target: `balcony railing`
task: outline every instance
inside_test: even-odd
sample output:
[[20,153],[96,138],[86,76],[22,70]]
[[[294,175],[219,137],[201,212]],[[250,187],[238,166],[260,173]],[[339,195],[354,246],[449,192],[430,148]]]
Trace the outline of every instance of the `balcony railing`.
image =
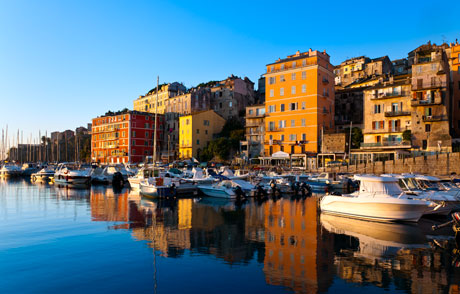
[[418,106],[425,106],[442,104],[442,100],[440,96],[434,98],[429,99],[425,99],[417,100],[418,99],[411,100],[411,106],[415,107]]
[[448,119],[447,115],[435,115],[433,116],[423,116],[422,118],[424,122],[430,122],[443,121],[447,121]]
[[382,141],[384,142],[370,143],[361,143],[361,147],[365,148],[380,147],[403,147],[407,148],[411,147],[411,143],[406,141]]
[[429,89],[442,88],[447,86],[447,82],[445,81],[436,81],[430,82],[432,81],[420,83],[416,82],[418,80],[413,80],[412,86],[412,90],[420,90]]
[[404,129],[400,127],[394,127],[390,128],[386,128],[376,129],[363,132],[366,134],[373,134],[390,133],[396,133],[404,131]]
[[400,92],[382,93],[377,93],[371,94],[371,100],[380,99],[385,99],[401,97],[405,96],[409,96],[411,94],[407,91],[400,91]]
[[410,112],[406,111],[388,111],[390,112],[385,112],[385,117],[389,117],[404,116],[410,116],[411,114]]

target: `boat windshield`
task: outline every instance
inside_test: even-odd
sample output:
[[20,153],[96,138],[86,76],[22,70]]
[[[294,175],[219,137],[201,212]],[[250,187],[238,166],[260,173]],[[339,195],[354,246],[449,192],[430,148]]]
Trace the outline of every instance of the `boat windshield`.
[[402,189],[400,187],[397,182],[389,182],[369,181],[361,181],[360,188],[360,192],[369,193],[379,194],[392,195],[398,195],[402,193]]

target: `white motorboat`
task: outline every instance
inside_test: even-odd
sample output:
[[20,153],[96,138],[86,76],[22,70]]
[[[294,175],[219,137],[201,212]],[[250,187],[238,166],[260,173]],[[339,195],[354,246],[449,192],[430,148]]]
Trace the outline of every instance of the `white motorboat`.
[[244,172],[243,170],[239,170],[235,171],[235,174],[230,168],[226,167],[221,167],[219,174],[231,180],[244,180],[248,178],[249,174],[249,172],[245,173]]
[[205,176],[203,170],[204,169],[194,167],[192,170],[192,173],[193,175],[189,180],[201,185],[209,185],[219,180],[209,175]]
[[60,184],[73,184],[77,185],[84,184],[89,184],[91,179],[90,174],[91,170],[87,168],[80,168],[79,164],[73,163],[60,163],[57,168],[54,175],[54,179],[55,183]]
[[31,176],[31,180],[34,181],[38,182],[43,181],[48,181],[52,179],[54,177],[55,171],[52,167],[46,167],[35,173],[34,172]]
[[3,177],[14,177],[19,176],[23,173],[22,172],[21,168],[14,164],[5,164],[0,170],[0,176]]
[[109,165],[104,168],[100,168],[100,167],[97,168],[92,170],[91,175],[91,181],[95,183],[111,184],[113,181],[114,175],[119,172],[123,179],[124,182],[128,181],[128,177],[129,173],[125,168],[124,165]]
[[329,195],[324,196],[320,202],[321,212],[356,218],[386,222],[404,221],[411,222],[417,222],[420,218],[430,206],[438,206],[430,201],[415,200],[404,193],[398,184],[398,180],[392,177],[362,176],[355,176],[355,179],[360,181],[360,185],[359,190],[351,194],[345,194],[341,196]]
[[210,197],[227,198],[229,199],[236,198],[236,195],[234,191],[234,186],[233,186],[231,181],[227,180],[224,180],[220,182],[212,185],[198,185],[198,189],[205,195]]
[[139,186],[140,194],[147,197],[152,197],[156,198],[158,197],[163,198],[175,196],[173,187],[165,185],[164,180],[164,178],[160,177],[148,177],[150,178],[140,180],[139,182]]
[[381,176],[388,177],[393,177],[397,179],[399,185],[404,192],[411,197],[415,199],[429,201],[436,203],[437,205],[436,207],[432,207],[425,212],[426,215],[434,214],[437,215],[448,215],[459,203],[457,199],[451,195],[446,194],[441,191],[426,191],[421,188],[415,180],[415,175],[411,174],[385,174]]

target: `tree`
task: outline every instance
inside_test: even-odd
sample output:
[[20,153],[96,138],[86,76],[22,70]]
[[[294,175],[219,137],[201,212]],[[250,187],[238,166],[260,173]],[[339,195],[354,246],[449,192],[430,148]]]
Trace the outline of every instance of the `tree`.
[[361,143],[363,142],[363,137],[362,130],[359,128],[355,127],[353,128],[352,129],[351,139],[352,143],[352,148],[359,148]]
[[411,141],[412,137],[411,132],[411,130],[406,130],[402,133],[402,137],[403,141]]

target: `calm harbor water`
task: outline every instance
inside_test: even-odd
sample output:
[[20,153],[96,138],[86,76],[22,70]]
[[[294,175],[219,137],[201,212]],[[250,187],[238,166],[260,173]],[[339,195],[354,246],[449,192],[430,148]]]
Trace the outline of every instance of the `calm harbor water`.
[[300,200],[282,199],[260,203],[251,201],[238,207],[231,202],[208,199],[182,199],[175,201],[154,201],[144,199],[126,189],[115,192],[112,188],[94,186],[90,189],[73,189],[44,184],[33,184],[24,180],[3,180],[0,185],[0,293],[262,293],[316,293],[345,291],[349,293],[379,292],[394,293],[424,293],[457,292],[460,281],[460,268],[455,267],[455,244],[450,227],[434,233],[429,230],[434,220],[422,220],[418,225],[382,224],[323,215],[317,212],[317,197]]

